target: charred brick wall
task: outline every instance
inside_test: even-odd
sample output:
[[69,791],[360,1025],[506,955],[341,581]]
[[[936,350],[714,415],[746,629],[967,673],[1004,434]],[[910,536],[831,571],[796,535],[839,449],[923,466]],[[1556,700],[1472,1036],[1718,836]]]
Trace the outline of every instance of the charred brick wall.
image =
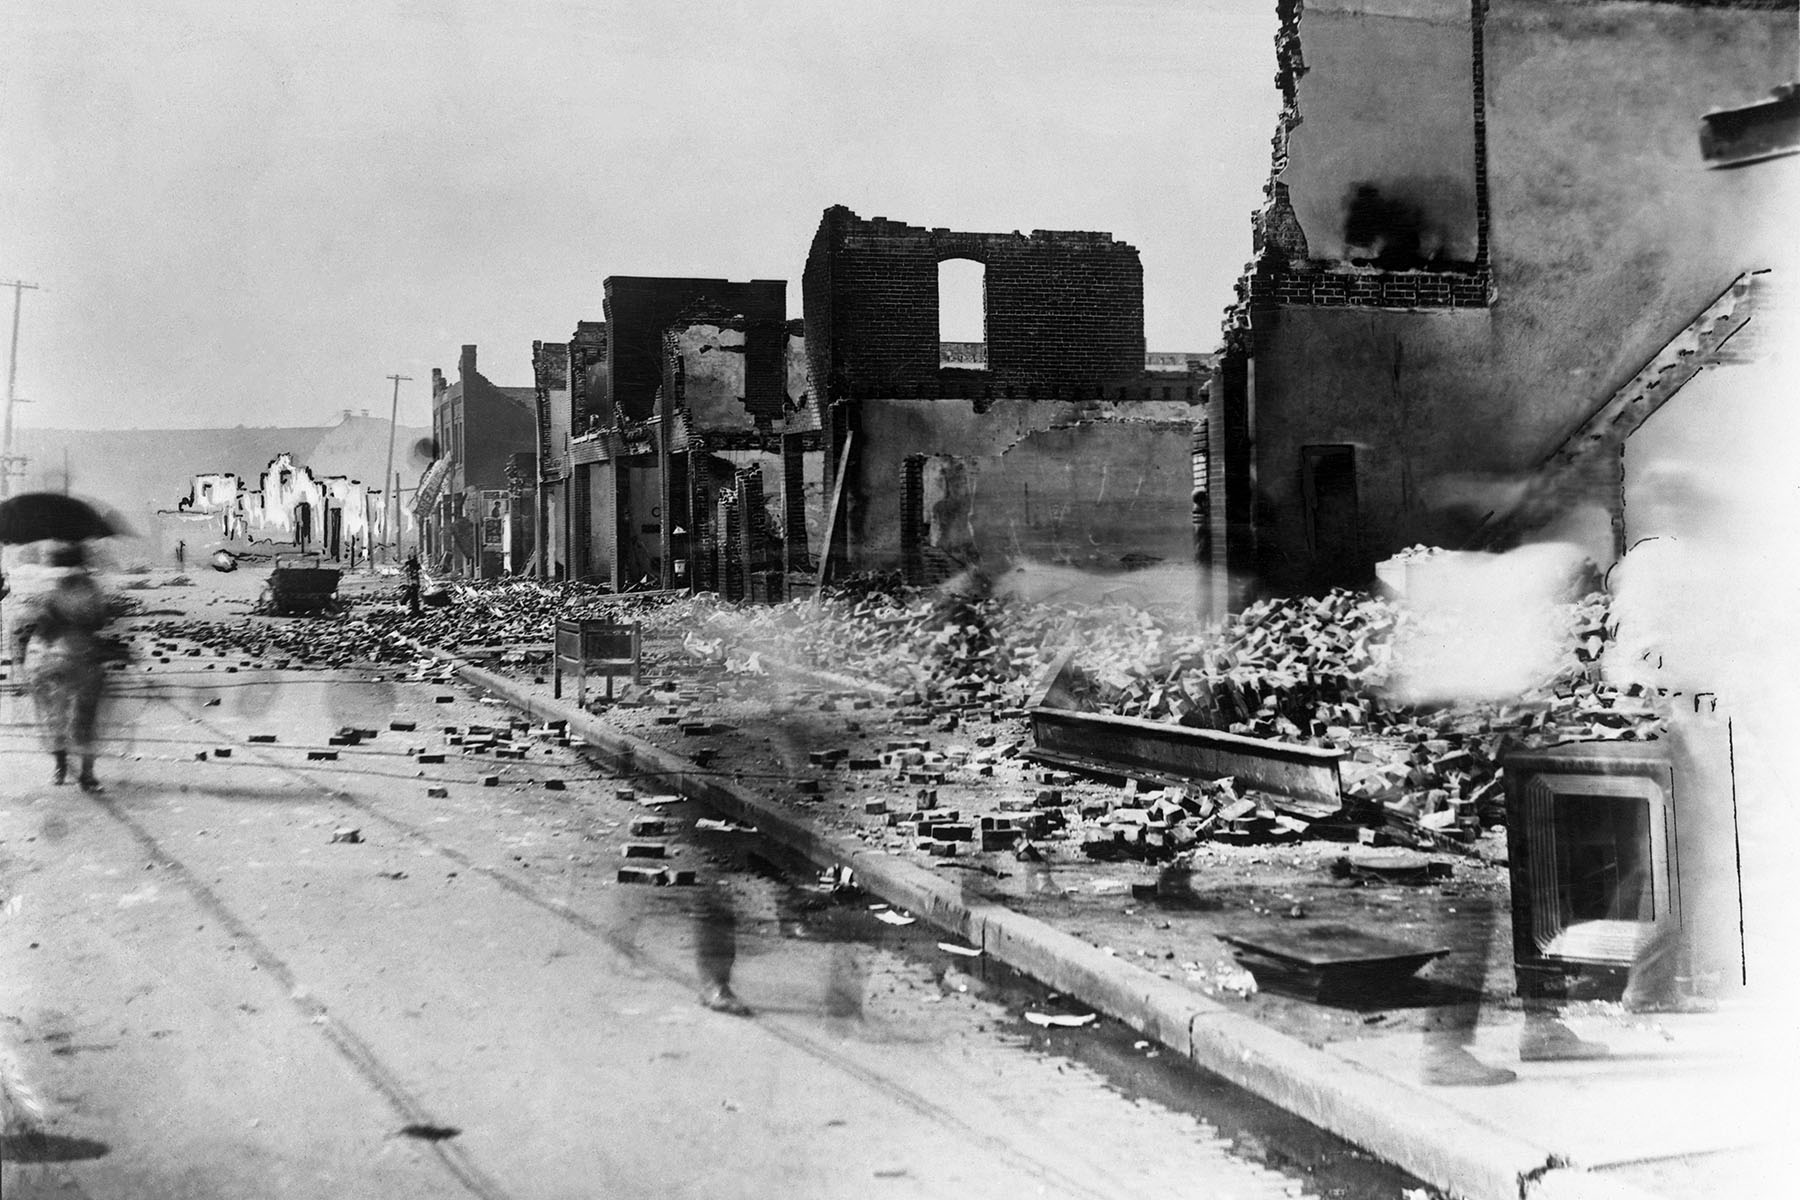
[[913,454],[902,459],[900,483],[900,551],[902,575],[907,584],[917,586],[924,582],[924,556],[926,525],[923,483],[927,455]]
[[712,591],[717,589],[718,577],[716,554],[716,527],[710,479],[710,456],[704,451],[695,451],[687,455],[687,497],[689,569],[692,591]]
[[[604,322],[578,322],[577,328],[568,345],[569,360],[570,424],[571,432],[578,435],[585,432],[595,419],[605,417],[605,394],[608,369],[608,345],[607,330]],[[600,423],[609,423],[605,418]]]
[[[812,245],[803,280],[808,353],[813,383],[830,400],[893,396],[935,386],[942,374],[971,375],[998,389],[1096,385],[1140,374],[1145,352],[1142,266],[1135,248],[1104,233],[1069,231],[993,234],[922,228],[880,218],[865,220],[844,206],[825,211]],[[938,264],[949,259],[970,259],[985,265],[987,365],[984,371],[939,367]]]
[[733,314],[765,330],[746,351],[750,358],[747,367],[762,378],[746,399],[753,409],[769,409],[778,414],[783,406],[782,357],[785,352],[786,282],[781,280],[731,281],[720,279],[612,276],[604,282],[609,367],[605,387],[608,407],[627,420],[643,420],[653,415],[656,390],[663,379],[663,331],[686,317],[704,312]]

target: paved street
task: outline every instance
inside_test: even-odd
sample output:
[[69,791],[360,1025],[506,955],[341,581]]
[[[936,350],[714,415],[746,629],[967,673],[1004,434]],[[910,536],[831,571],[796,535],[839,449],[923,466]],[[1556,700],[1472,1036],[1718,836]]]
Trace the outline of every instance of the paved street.
[[[743,832],[694,832],[699,811],[617,799],[614,782],[541,735],[522,761],[448,748],[445,728],[507,727],[508,711],[446,685],[369,672],[278,672],[207,654],[142,661],[117,679],[105,796],[51,787],[20,696],[4,696],[0,818],[0,1050],[47,1108],[47,1139],[7,1138],[5,1196],[199,1197],[1051,1195],[1286,1196],[1314,1186],[1227,1151],[1279,1160],[1256,1136],[1202,1122],[1179,1082],[1159,1102],[1056,1048],[1106,1036],[1096,1029],[1029,1034],[982,963],[942,953],[921,926],[884,940],[865,900],[837,901],[774,876]],[[695,887],[632,887],[617,880],[631,821],[661,813],[673,829],[671,867],[696,869]],[[1338,1149],[1330,1195],[1397,1195],[1396,1175]],[[726,970],[753,1017],[710,1012],[698,1002],[705,974]],[[376,731],[358,745],[326,746],[345,727]]]

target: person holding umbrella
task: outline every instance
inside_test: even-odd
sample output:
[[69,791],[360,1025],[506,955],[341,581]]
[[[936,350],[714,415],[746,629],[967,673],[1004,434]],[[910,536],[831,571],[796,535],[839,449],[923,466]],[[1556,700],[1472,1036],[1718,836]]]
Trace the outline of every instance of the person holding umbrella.
[[49,565],[62,571],[52,589],[35,600],[21,639],[25,646],[24,679],[35,703],[44,737],[54,761],[53,783],[65,783],[71,754],[80,757],[78,782],[84,791],[97,792],[104,790],[95,775],[96,731],[105,677],[100,631],[110,618],[107,601],[86,567],[86,553],[79,542],[60,545],[49,555]]
[[95,774],[95,738],[104,679],[102,629],[111,617],[108,602],[87,568],[85,541],[121,532],[117,524],[80,499],[57,493],[28,493],[0,502],[0,544],[54,542],[47,564],[60,572],[54,588],[33,600],[20,628],[24,661],[23,678],[35,702],[45,738],[54,760],[53,782],[65,783],[71,754],[80,758],[78,784],[88,792],[103,790]]

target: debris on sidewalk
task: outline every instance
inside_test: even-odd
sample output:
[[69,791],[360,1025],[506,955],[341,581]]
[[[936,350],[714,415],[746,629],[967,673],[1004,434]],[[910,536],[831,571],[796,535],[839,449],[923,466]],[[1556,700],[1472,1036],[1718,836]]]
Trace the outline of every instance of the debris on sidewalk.
[[1454,870],[1450,861],[1432,858],[1419,852],[1396,848],[1387,850],[1357,850],[1335,859],[1331,867],[1333,877],[1374,883],[1420,885],[1449,878]]
[[1265,989],[1318,1002],[1353,1000],[1368,1002],[1393,998],[1422,966],[1450,952],[1446,947],[1421,946],[1336,923],[1311,923],[1268,927],[1219,936],[1233,948],[1237,960],[1252,977],[1249,990]]
[[341,843],[351,844],[362,843],[364,840],[361,829],[352,827],[339,827],[333,831],[330,841],[334,844]]
[[1042,1027],[1083,1027],[1092,1023],[1097,1019],[1097,1014],[1091,1013],[1078,1015],[1070,1014],[1047,1013],[1027,1010],[1023,1015],[1029,1023]]
[[719,819],[702,817],[695,820],[695,829],[714,832],[745,833],[753,834],[758,832],[755,826],[726,819]]

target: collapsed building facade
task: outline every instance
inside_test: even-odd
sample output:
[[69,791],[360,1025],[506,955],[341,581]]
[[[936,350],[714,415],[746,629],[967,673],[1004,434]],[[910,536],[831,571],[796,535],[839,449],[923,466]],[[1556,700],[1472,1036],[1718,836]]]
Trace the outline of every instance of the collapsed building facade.
[[1210,451],[1212,576],[1220,603],[1241,603],[1228,579],[1280,593],[1367,582],[1374,563],[1413,543],[1492,548],[1527,537],[1575,541],[1604,566],[1627,546],[1626,441],[1759,310],[1771,315],[1770,267],[1791,233],[1762,218],[1779,211],[1780,172],[1703,170],[1695,139],[1701,113],[1755,99],[1793,74],[1794,0],[1626,0],[1605,5],[1533,0],[1279,0],[1278,81],[1284,99],[1265,206],[1254,216],[1255,252],[1227,321]]
[[[1142,269],[1136,249],[1102,232],[962,233],[858,216],[840,205],[824,212],[803,276],[807,356],[826,430],[826,466],[836,519],[827,533],[834,565],[847,571],[901,570],[910,583],[935,582],[971,565],[1033,560],[1107,571],[1195,560],[1195,452],[1204,423],[1205,379],[1192,372],[1148,371],[1145,347]],[[940,335],[939,265],[956,259],[981,264],[984,340],[977,349],[946,347]]]
[[534,342],[540,471],[539,511],[545,527],[543,575],[597,579],[617,590],[644,588],[716,591],[733,599],[773,599],[785,593],[785,572],[808,564],[808,524],[818,525],[822,480],[820,428],[809,396],[801,325],[786,318],[786,281],[614,276],[604,280],[604,322],[581,322],[569,342]]
[[410,505],[420,530],[421,558],[442,573],[489,578],[526,569],[534,550],[533,495],[537,473],[534,388],[496,386],[478,371],[476,345],[462,346],[456,382],[449,382],[440,369],[432,369],[433,435],[438,456],[423,476]]

